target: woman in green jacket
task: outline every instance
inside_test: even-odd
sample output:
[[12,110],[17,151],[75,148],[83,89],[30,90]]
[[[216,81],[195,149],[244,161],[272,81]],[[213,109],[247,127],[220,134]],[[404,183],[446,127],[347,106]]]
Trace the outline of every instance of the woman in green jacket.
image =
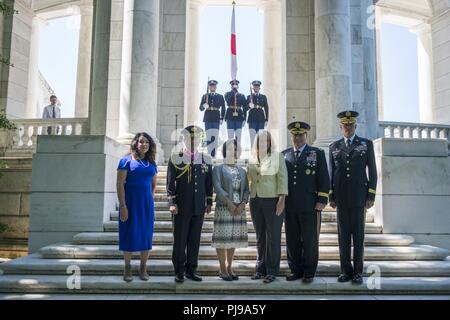
[[284,217],[285,198],[288,193],[288,181],[287,170],[284,158],[282,154],[273,150],[273,145],[271,135],[268,131],[260,131],[257,136],[252,156],[249,161],[248,169],[250,185],[250,208],[252,220],[255,228],[257,241],[257,249],[258,253],[256,267],[256,272],[252,279],[255,280],[264,279],[264,283],[270,283],[274,281],[280,270],[281,250],[281,234]]

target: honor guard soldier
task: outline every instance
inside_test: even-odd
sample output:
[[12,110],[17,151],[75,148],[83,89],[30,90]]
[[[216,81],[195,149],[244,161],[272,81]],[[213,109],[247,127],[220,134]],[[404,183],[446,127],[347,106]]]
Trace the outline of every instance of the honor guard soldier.
[[319,239],[321,223],[321,213],[328,203],[328,197],[330,186],[330,182],[326,158],[324,151],[307,145],[307,136],[311,126],[306,123],[302,122],[293,122],[288,126],[293,146],[283,152],[288,172],[288,195],[286,199],[286,208],[285,225],[287,249],[287,258],[292,274],[286,277],[287,281],[293,281],[303,278],[303,283],[312,283],[317,269],[319,256]]
[[[329,150],[331,173],[330,205],[337,210],[338,233],[340,256],[341,274],[338,279],[339,283],[351,281],[357,284],[362,284],[364,249],[365,224],[366,210],[371,208],[374,204],[377,182],[377,173],[373,143],[369,139],[360,138],[356,134],[358,112],[353,111],[346,111],[338,114],[343,138],[331,144]],[[353,239],[353,266],[351,260],[351,245]]]
[[225,99],[227,103],[228,107],[226,111],[225,120],[227,122],[228,138],[229,140],[236,139],[239,145],[241,144],[241,140],[242,128],[245,124],[247,113],[247,102],[246,97],[242,94],[238,92],[240,82],[237,80],[232,80],[230,83],[232,87],[232,91],[225,93]]
[[202,97],[200,105],[200,111],[205,111],[203,121],[205,124],[205,128],[207,139],[208,152],[214,159],[218,145],[220,124],[222,124],[225,114],[225,102],[224,97],[216,92],[218,82],[215,80],[209,80],[208,83],[208,89],[206,94]]
[[212,160],[209,155],[204,154],[197,152],[200,142],[200,137],[203,131],[202,129],[196,126],[188,126],[183,132],[185,149],[181,152],[172,154],[168,164],[167,181],[167,191],[170,210],[173,216],[173,233],[174,237],[172,261],[174,266],[175,274],[175,281],[179,283],[183,282],[185,276],[194,281],[200,281],[203,279],[197,274],[198,258],[202,227],[205,213],[210,213],[213,199],[212,164]]
[[248,111],[248,117],[247,121],[249,125],[250,139],[252,145],[255,137],[259,131],[264,129],[267,125],[269,117],[269,110],[268,101],[266,96],[260,93],[262,82],[257,80],[252,82],[253,90],[251,88],[251,95],[247,97]]

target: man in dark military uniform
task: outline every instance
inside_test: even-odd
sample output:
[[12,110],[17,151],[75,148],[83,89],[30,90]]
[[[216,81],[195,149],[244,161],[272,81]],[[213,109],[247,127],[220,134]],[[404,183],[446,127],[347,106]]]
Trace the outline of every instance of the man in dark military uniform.
[[167,189],[170,211],[173,216],[173,232],[174,238],[172,259],[175,271],[175,282],[184,282],[184,276],[194,281],[200,281],[203,279],[197,274],[198,258],[201,235],[205,212],[209,214],[211,210],[213,195],[212,170],[212,160],[208,155],[197,152],[197,149],[200,143],[201,128],[194,126],[188,126],[183,132],[185,148],[182,152],[173,154],[169,160],[167,176]]
[[286,208],[285,225],[288,263],[292,273],[287,277],[287,281],[293,281],[303,278],[303,283],[312,283],[318,265],[319,253],[319,240],[321,221],[321,213],[328,203],[328,195],[330,187],[329,174],[324,151],[307,145],[307,136],[310,126],[303,122],[293,122],[288,126],[291,136],[293,146],[283,152],[288,172],[289,184],[289,193],[286,199]]
[[204,95],[201,100],[200,107],[200,111],[205,111],[203,121],[205,124],[205,129],[207,137],[208,152],[214,159],[218,145],[220,124],[222,124],[225,114],[225,102],[224,97],[216,92],[218,82],[215,80],[210,80],[208,83],[209,89],[209,93]]
[[261,86],[262,82],[257,80],[252,83],[253,89],[253,93],[247,97],[248,113],[248,117],[247,121],[249,125],[250,139],[251,144],[253,144],[255,137],[259,131],[264,129],[267,125],[269,118],[269,110],[268,101],[266,96],[260,93]]
[[[356,122],[359,115],[356,111],[347,111],[337,114],[340,120],[342,133],[344,137],[330,145],[329,153],[331,170],[331,180],[330,205],[337,210],[341,273],[338,279],[339,283],[351,281],[357,284],[363,284],[362,276],[363,272],[365,226],[366,210],[374,206],[377,182],[377,172],[373,144],[370,140],[358,137],[355,133],[357,126]],[[353,239],[353,266],[351,260],[351,243]]]
[[246,97],[242,94],[238,92],[240,82],[237,80],[232,80],[230,83],[232,87],[232,91],[225,93],[225,99],[227,103],[228,107],[226,111],[225,120],[227,122],[228,138],[229,140],[236,139],[239,145],[241,144],[241,140],[242,128],[245,124],[245,120],[247,115],[247,102]]

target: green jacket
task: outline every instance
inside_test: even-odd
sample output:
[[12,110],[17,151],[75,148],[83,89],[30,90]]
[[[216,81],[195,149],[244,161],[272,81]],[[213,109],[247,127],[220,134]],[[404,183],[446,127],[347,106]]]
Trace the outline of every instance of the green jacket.
[[276,198],[280,195],[288,195],[288,178],[286,165],[283,154],[274,151],[271,155],[266,157],[259,163],[255,160],[250,159],[248,167],[248,172],[250,184],[250,193],[251,198],[255,198],[257,196],[261,198]]

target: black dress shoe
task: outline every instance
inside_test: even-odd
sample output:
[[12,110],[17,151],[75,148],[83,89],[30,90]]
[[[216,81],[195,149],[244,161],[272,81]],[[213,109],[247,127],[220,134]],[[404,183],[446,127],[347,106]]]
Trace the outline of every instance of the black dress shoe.
[[185,276],[182,274],[177,274],[175,277],[175,282],[178,283],[183,283],[185,280]]
[[257,273],[255,274],[251,277],[251,280],[259,280],[265,278],[265,276],[263,274]]
[[363,284],[363,277],[359,274],[357,274],[353,277],[352,282],[354,284]]
[[276,279],[276,277],[272,275],[268,275],[264,278],[263,282],[266,284],[268,284],[274,282]]
[[288,275],[286,278],[286,281],[295,281],[301,279],[302,279],[303,276],[302,276],[298,274],[290,274],[292,275]]
[[349,282],[351,279],[351,277],[347,275],[343,274],[341,274],[338,278],[338,282],[342,283]]
[[187,278],[193,281],[197,282],[201,282],[202,280],[202,279],[198,274],[194,273],[188,273],[186,274],[186,278]]
[[303,283],[308,284],[312,283],[314,281],[314,277],[304,277],[302,280]]

